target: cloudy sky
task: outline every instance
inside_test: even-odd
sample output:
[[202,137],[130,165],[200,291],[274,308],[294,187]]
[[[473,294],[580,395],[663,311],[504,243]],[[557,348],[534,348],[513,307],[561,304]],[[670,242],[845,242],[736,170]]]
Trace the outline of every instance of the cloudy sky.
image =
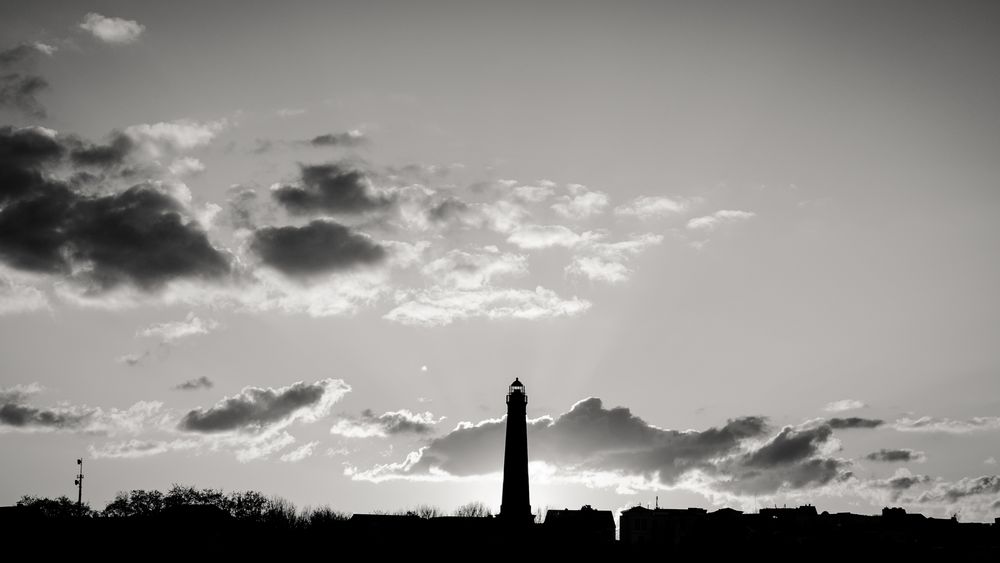
[[1000,514],[1000,261],[1000,112],[1000,12],[991,2],[482,2],[79,2],[12,1],[0,8],[0,505],[26,494],[73,495],[74,458],[86,458],[86,499],[100,508],[119,490],[187,484],[281,495],[302,506],[328,504],[345,511],[391,510],[428,502],[447,510],[474,499],[499,509],[505,387],[517,376],[527,385],[532,506],[624,508],[637,503],[703,507],[812,503],[821,510],[872,513],[888,503],[932,515],[984,521]]

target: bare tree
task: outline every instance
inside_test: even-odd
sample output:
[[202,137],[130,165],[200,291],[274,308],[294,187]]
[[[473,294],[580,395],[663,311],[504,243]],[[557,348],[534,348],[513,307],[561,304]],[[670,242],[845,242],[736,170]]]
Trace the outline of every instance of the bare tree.
[[442,511],[437,507],[423,504],[415,507],[411,512],[416,515],[422,518],[431,518],[438,517],[443,515]]
[[488,506],[484,503],[480,501],[472,501],[457,508],[454,513],[455,516],[466,517],[490,517],[492,514]]

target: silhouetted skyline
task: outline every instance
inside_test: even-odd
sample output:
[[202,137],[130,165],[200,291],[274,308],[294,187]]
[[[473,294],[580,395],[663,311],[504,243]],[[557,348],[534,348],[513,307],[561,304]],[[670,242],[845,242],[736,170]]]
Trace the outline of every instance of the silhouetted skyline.
[[[74,460],[85,463],[82,500],[97,506],[124,490],[169,490],[174,483],[231,491],[257,490],[304,506],[329,505],[353,515],[433,504],[447,513],[478,499],[495,515],[502,510],[507,431],[522,419],[528,458],[508,456],[531,485],[517,486],[519,513],[590,506],[616,514],[637,504],[714,510],[809,505],[821,512],[879,514],[884,507],[964,522],[989,522],[1000,514],[1000,356],[1000,260],[999,75],[1000,5],[982,0],[650,1],[544,0],[530,3],[375,0],[363,2],[224,0],[205,2],[6,0],[0,6],[0,475],[0,506],[26,496],[76,499]],[[514,416],[498,397],[514,378],[531,387],[531,401]]]

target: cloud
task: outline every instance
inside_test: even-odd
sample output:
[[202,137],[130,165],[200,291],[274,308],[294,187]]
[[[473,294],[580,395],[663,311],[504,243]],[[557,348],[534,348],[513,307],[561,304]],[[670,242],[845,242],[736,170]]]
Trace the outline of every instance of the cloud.
[[127,127],[124,132],[133,142],[149,156],[153,158],[158,158],[164,155],[187,151],[209,144],[227,125],[226,120],[221,120],[209,122],[201,122],[189,119],[181,119],[170,122],[160,122],[152,124],[138,124]]
[[352,389],[341,380],[325,379],[309,384],[300,381],[286,387],[276,388],[245,387],[239,394],[224,399],[208,409],[199,408],[189,411],[181,420],[177,428],[185,432],[212,433],[240,431],[254,433],[282,428],[296,421],[313,422],[327,415],[332,405]]
[[[520,229],[523,222],[529,214],[525,208],[518,204],[504,200],[500,200],[479,205],[476,208],[485,226],[496,232],[509,235]],[[549,229],[549,227],[541,227],[541,229]]]
[[601,214],[609,204],[609,198],[604,192],[588,190],[585,186],[578,184],[570,184],[568,188],[570,195],[561,196],[551,207],[560,216],[573,220],[583,220]]
[[119,193],[97,196],[79,194],[64,186],[49,186],[0,210],[0,258],[14,268],[41,273],[60,274],[87,285],[93,291],[102,291],[127,284],[149,291],[158,289],[173,279],[191,277],[206,279],[218,278],[229,273],[229,258],[210,244],[204,231],[187,217],[187,212],[181,203],[154,185],[140,184]]
[[249,312],[279,311],[287,313],[304,314],[314,317],[323,317],[354,314],[361,308],[375,304],[391,290],[385,270],[344,271],[335,273],[323,278],[321,283],[306,283],[269,269],[260,269],[252,272],[252,282],[219,297],[221,303],[232,303],[237,309]]
[[127,44],[135,42],[145,30],[145,26],[133,20],[105,16],[92,12],[87,14],[78,27],[88,32],[96,38],[106,43],[113,44]]
[[376,192],[363,172],[338,164],[321,164],[319,165],[302,165],[300,171],[300,183],[293,185],[283,185],[272,188],[272,197],[289,212],[296,215],[322,214],[323,213],[353,215],[390,209],[395,199],[388,194]]
[[201,377],[190,379],[179,384],[174,387],[175,390],[187,390],[210,389],[215,385],[207,376],[201,376]]
[[385,247],[376,242],[366,234],[360,233],[333,221],[317,219],[304,226],[264,227],[254,231],[250,246],[263,264],[290,276],[300,277],[345,270],[384,262],[388,254]]
[[319,445],[319,441],[311,441],[279,457],[280,461],[293,463],[301,461],[311,456],[314,452],[315,447]]
[[[716,492],[727,494],[769,494],[781,490],[793,490],[820,486],[846,477],[849,462],[824,457],[836,444],[831,439],[831,429],[825,425],[802,428],[785,427],[776,435],[762,442],[769,432],[764,418],[744,417],[729,420],[725,425],[700,431],[665,430],[649,424],[624,407],[606,408],[598,398],[589,398],[577,403],[567,412],[555,418],[545,417],[527,421],[528,441],[533,463],[557,469],[565,478],[598,486],[657,488],[684,487],[696,477]],[[504,419],[488,419],[476,424],[462,422],[451,432],[435,439],[400,462],[377,465],[367,471],[349,467],[346,473],[356,480],[382,481],[389,479],[426,480],[449,480],[496,473],[501,470],[505,423]]]
[[22,44],[0,51],[0,108],[10,108],[36,118],[44,118],[46,114],[45,107],[37,100],[37,95],[48,88],[49,84],[45,79],[34,72],[39,53],[51,54],[49,45],[39,44]]
[[30,44],[24,43],[0,51],[0,66],[11,66],[35,62],[35,58],[38,53],[46,53],[46,50]]
[[527,274],[527,257],[520,254],[502,253],[494,246],[488,246],[473,251],[451,250],[442,257],[429,262],[422,270],[423,274],[436,281],[439,285],[460,290],[474,290],[489,286],[494,278],[523,276]]
[[[229,255],[215,248],[189,208],[190,192],[184,184],[155,181],[141,182],[121,191],[81,190],[53,175],[81,145],[79,141],[59,137],[55,131],[38,127],[14,128],[8,126],[0,128],[0,260],[16,270],[60,276],[86,288],[88,294],[98,294],[125,284],[146,291],[159,290],[169,282],[181,278],[218,279],[230,273]],[[97,158],[92,154],[82,158]]]
[[565,268],[565,272],[570,276],[584,277],[590,280],[611,284],[621,283],[628,280],[632,272],[625,264],[595,256],[578,256],[573,259],[572,263]]
[[584,244],[579,248],[571,263],[565,269],[566,275],[584,277],[592,281],[614,284],[627,281],[633,272],[625,264],[629,259],[639,254],[648,248],[659,244],[664,240],[662,236],[648,233],[641,235],[634,235],[630,238],[622,241],[612,243],[604,242],[589,242]]
[[809,458],[816,454],[820,445],[828,441],[832,433],[831,426],[822,425],[813,428],[799,429],[788,426],[784,427],[776,436],[759,448],[747,455],[744,461],[747,466],[765,468],[783,465]]
[[851,399],[841,399],[843,400],[833,401],[824,406],[824,410],[828,412],[840,412],[865,408],[868,406],[865,403],[859,400]]
[[527,319],[532,320],[576,315],[584,312],[590,308],[590,302],[576,297],[564,300],[551,290],[538,286],[535,290],[487,288],[472,290],[456,290],[445,288],[434,288],[427,290],[403,292],[396,297],[400,303],[383,317],[389,320],[404,324],[426,326],[443,326],[459,320],[475,318],[500,319]]
[[191,439],[159,440],[151,440],[131,439],[126,441],[114,443],[108,443],[100,446],[90,445],[87,450],[93,459],[131,459],[148,457],[174,451],[196,449],[201,445],[199,441]]
[[205,171],[205,166],[199,159],[191,157],[184,157],[177,159],[169,165],[168,169],[170,173],[176,176],[189,176]]
[[352,130],[344,133],[334,133],[319,135],[311,139],[308,143],[315,147],[341,146],[344,147],[356,147],[366,144],[368,140],[364,133],[358,130]]
[[435,418],[431,412],[415,413],[405,409],[397,411],[391,411],[378,415],[368,408],[358,417],[346,417],[337,421],[330,431],[333,434],[351,438],[385,437],[403,434],[412,434],[423,435],[432,432],[435,425],[444,418]]
[[757,215],[751,212],[736,210],[720,210],[710,215],[694,218],[689,220],[686,225],[689,230],[700,230],[709,231],[713,230],[722,224],[736,222],[749,219]]
[[23,432],[51,432],[55,431],[105,435],[111,436],[124,433],[135,434],[150,426],[158,426],[163,423],[162,403],[157,401],[140,401],[125,409],[113,408],[109,410],[83,405],[74,405],[62,403],[52,407],[38,407],[28,404],[29,400],[44,390],[37,383],[28,385],[18,385],[8,388],[0,388],[0,432],[14,431]]
[[207,334],[220,326],[218,322],[212,319],[201,319],[191,311],[183,321],[171,322],[156,324],[139,331],[138,336],[156,338],[165,343],[172,343],[178,340],[196,335]]
[[923,492],[916,498],[916,502],[922,504],[935,504],[955,509],[968,508],[973,514],[982,515],[992,513],[996,508],[996,502],[1000,493],[1000,475],[985,475],[977,477],[966,477],[954,482],[944,482],[938,483],[928,490]]
[[1000,429],[1000,417],[989,416],[983,417],[978,417],[962,420],[926,416],[918,418],[903,417],[896,420],[892,426],[895,430],[906,432],[935,432],[959,434],[980,431],[987,431]]
[[46,111],[44,107],[37,99],[37,95],[49,87],[49,82],[40,76],[15,73],[0,75],[0,108],[8,107],[13,108],[35,118],[46,118]]
[[54,46],[40,42],[35,42],[31,44],[33,48],[47,56],[51,56],[58,51],[58,48]]
[[630,203],[615,207],[614,214],[621,216],[633,216],[644,219],[680,214],[688,210],[695,201],[687,199],[678,199],[661,196],[639,196]]
[[875,428],[883,425],[885,421],[877,419],[869,419],[857,417],[849,417],[847,418],[831,418],[826,422],[832,429],[866,429]]
[[98,409],[86,407],[60,406],[49,408],[40,408],[25,404],[28,399],[41,391],[41,387],[36,384],[25,386],[19,385],[7,389],[0,388],[0,430],[11,428],[22,430],[85,430],[97,416]]
[[570,247],[597,239],[600,236],[595,233],[588,231],[581,235],[562,225],[551,225],[547,226],[537,225],[527,225],[516,228],[507,239],[508,242],[523,249],[533,250],[554,247]]
[[[119,363],[134,367],[157,355],[165,355],[178,340],[186,339],[197,335],[208,334],[221,326],[218,322],[212,319],[202,319],[193,312],[189,312],[185,320],[155,324],[137,332],[135,336],[158,339],[158,348],[145,350],[141,353],[127,354],[115,359]],[[202,379],[208,383],[207,387],[211,387],[211,382],[203,377]],[[192,380],[182,385],[188,385],[199,380]],[[180,387],[176,388],[193,389],[198,387]]]
[[29,284],[24,283],[0,268],[0,316],[11,314],[20,314],[50,309],[49,301],[45,294],[37,288]]
[[889,463],[898,462],[922,462],[926,460],[925,453],[909,449],[904,448],[902,449],[881,449],[875,452],[870,453],[864,458],[871,461],[885,462]]
[[432,223],[439,224],[444,224],[455,222],[470,225],[474,224],[478,218],[475,215],[473,208],[468,204],[457,198],[448,196],[444,198],[427,209],[427,217]]
[[515,198],[521,201],[529,203],[539,203],[544,201],[556,194],[550,181],[536,185],[522,185],[513,187],[511,191]]
[[73,163],[82,166],[93,166],[107,168],[123,164],[136,145],[131,136],[121,132],[116,132],[111,135],[109,142],[105,144],[92,144],[82,143],[78,146],[73,147],[70,158]]
[[898,503],[905,493],[916,487],[929,483],[933,480],[927,475],[912,474],[907,468],[899,468],[892,476],[884,479],[873,479],[863,483],[864,487],[887,494],[888,502]]

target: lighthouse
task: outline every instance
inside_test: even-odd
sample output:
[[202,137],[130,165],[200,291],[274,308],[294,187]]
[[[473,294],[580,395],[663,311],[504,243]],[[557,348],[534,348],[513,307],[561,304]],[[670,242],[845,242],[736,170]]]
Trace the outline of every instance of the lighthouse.
[[535,521],[531,512],[529,499],[526,412],[527,398],[524,385],[516,378],[509,387],[506,399],[507,409],[502,500],[499,516],[509,524],[526,525]]

